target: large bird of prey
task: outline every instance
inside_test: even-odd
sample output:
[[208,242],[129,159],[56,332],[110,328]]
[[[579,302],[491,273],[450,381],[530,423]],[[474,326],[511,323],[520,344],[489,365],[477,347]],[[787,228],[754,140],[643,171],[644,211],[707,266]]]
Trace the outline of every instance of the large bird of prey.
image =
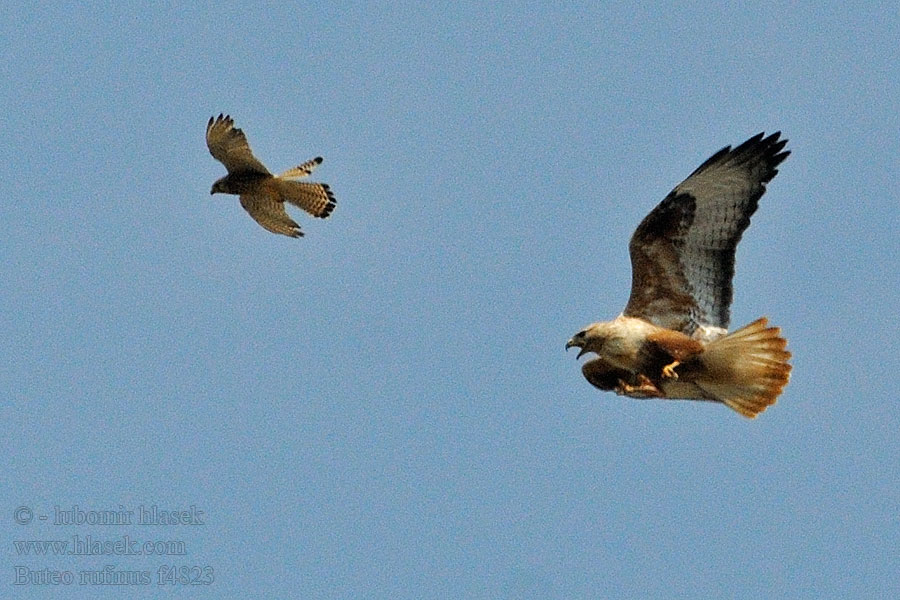
[[579,357],[591,351],[598,356],[581,367],[585,378],[596,387],[632,397],[720,401],[744,416],[753,418],[774,403],[788,381],[791,368],[784,338],[777,327],[770,327],[764,317],[728,334],[736,247],[769,182],[778,172],[776,168],[789,154],[778,131],[766,138],[762,132],[732,150],[729,145],[712,155],[645,217],[631,238],[632,286],[630,297],[622,315],[611,321],[591,324],[570,338],[565,348],[580,347]]
[[229,116],[220,114],[217,118],[209,118],[206,133],[207,145],[212,156],[226,167],[228,175],[216,181],[212,187],[210,194],[221,193],[239,195],[241,206],[264,228],[274,233],[295,237],[304,236],[298,224],[289,217],[285,210],[285,202],[292,204],[319,218],[328,218],[335,206],[335,199],[328,185],[322,183],[300,182],[294,179],[308,176],[324,159],[317,157],[275,176],[253,155],[243,131],[234,127],[233,119]]

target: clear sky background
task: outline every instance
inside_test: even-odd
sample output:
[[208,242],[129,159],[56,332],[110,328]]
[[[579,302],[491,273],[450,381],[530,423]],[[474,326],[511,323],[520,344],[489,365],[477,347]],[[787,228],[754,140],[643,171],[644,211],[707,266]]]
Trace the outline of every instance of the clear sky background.
[[[67,8],[7,3],[2,20],[0,310],[2,598],[900,598],[900,522],[898,360],[900,113],[900,16],[894,3],[734,4],[328,3],[72,3]],[[715,150],[776,129],[788,137],[791,154],[770,186],[738,251],[733,327],[765,315],[783,328],[794,354],[793,379],[776,405],[753,422],[715,404],[633,400],[592,389],[564,342],[585,324],[618,315],[630,291],[627,239],[646,212]],[[331,219],[321,222],[289,209],[307,235],[300,241],[267,233],[245,214],[234,196],[209,196],[210,184],[225,172],[204,146],[206,120],[230,112],[262,161],[277,172],[319,154],[326,158],[314,178],[331,184],[339,202]],[[98,540],[183,541],[183,556],[22,556],[15,540],[72,540],[73,534]],[[202,509],[202,526],[55,526],[53,510],[140,510]],[[78,573],[104,568],[150,572],[153,583],[127,588],[77,584]],[[212,567],[211,585],[156,585],[164,565]],[[14,585],[16,566],[74,572],[73,585]]]

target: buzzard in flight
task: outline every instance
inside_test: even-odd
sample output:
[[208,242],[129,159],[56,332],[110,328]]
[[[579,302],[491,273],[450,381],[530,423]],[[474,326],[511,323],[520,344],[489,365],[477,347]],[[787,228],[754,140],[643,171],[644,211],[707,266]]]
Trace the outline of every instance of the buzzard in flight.
[[791,368],[784,338],[777,327],[770,327],[764,317],[728,334],[736,247],[769,182],[778,172],[776,168],[789,154],[778,131],[766,138],[762,132],[733,149],[729,146],[715,153],[672,191],[638,226],[629,245],[632,268],[632,292],[622,315],[611,321],[591,324],[573,336],[565,346],[580,348],[579,357],[591,351],[599,356],[581,367],[585,378],[596,387],[632,397],[720,401],[744,416],[753,418],[774,403],[788,381]]
[[303,236],[298,224],[289,217],[285,210],[285,202],[292,204],[319,218],[328,218],[335,206],[335,199],[328,185],[322,183],[300,182],[294,179],[308,176],[324,159],[317,157],[275,176],[252,154],[245,135],[241,129],[235,128],[232,117],[220,114],[217,118],[210,118],[207,126],[206,137],[208,148],[213,157],[225,165],[229,174],[213,183],[210,194],[222,193],[239,195],[241,206],[264,228],[274,233],[295,237]]

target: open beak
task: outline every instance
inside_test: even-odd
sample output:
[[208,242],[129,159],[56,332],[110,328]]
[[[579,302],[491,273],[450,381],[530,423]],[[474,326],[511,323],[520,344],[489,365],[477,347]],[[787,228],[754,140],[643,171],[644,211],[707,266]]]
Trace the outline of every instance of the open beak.
[[572,347],[577,347],[581,349],[576,358],[577,360],[587,352],[587,349],[582,348],[578,342],[577,343],[573,337],[567,342],[565,347],[567,351]]

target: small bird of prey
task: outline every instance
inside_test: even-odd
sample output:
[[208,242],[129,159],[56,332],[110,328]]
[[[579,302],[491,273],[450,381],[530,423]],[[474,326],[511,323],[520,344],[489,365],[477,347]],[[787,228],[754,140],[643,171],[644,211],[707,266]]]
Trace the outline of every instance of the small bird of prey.
[[221,193],[238,195],[242,207],[264,228],[271,232],[297,238],[303,236],[298,224],[289,217],[284,206],[286,202],[294,205],[319,218],[328,218],[335,206],[335,199],[328,185],[321,183],[295,181],[295,179],[308,176],[323,160],[320,156],[307,161],[276,176],[271,173],[252,153],[243,130],[234,127],[233,119],[227,115],[220,114],[217,118],[209,118],[206,133],[207,145],[212,156],[226,167],[228,174],[214,182],[210,194]]
[[632,266],[632,292],[623,313],[612,321],[591,324],[572,336],[565,348],[580,347],[579,357],[591,351],[598,356],[582,365],[583,376],[596,388],[636,398],[690,399],[721,402],[746,417],[753,418],[775,402],[790,378],[790,356],[779,328],[769,326],[764,317],[728,334],[736,247],[770,181],[778,172],[776,168],[789,154],[778,131],[766,138],[762,132],[732,150],[729,145],[712,155],[645,217],[631,238],[629,247]]

